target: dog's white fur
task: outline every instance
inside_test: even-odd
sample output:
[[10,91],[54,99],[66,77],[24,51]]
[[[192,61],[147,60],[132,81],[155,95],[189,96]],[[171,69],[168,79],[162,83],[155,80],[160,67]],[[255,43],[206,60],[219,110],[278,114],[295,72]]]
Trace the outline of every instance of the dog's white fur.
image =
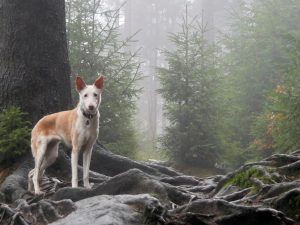
[[72,147],[71,161],[72,167],[72,187],[78,187],[78,175],[77,171],[78,159],[78,155],[81,149],[83,152],[83,177],[84,187],[90,188],[89,177],[89,170],[92,151],[92,148],[98,136],[99,120],[100,115],[98,109],[101,102],[101,97],[104,81],[104,76],[99,76],[93,85],[86,85],[82,78],[76,76],[76,88],[79,94],[79,102],[76,108],[72,110],[60,112],[45,116],[36,124],[32,131],[31,144],[32,153],[35,160],[35,168],[29,172],[28,178],[28,190],[32,192],[34,187],[34,194],[42,194],[39,185],[39,181],[43,175],[45,169],[55,162],[58,155],[58,146],[60,142],[64,142],[67,146]]

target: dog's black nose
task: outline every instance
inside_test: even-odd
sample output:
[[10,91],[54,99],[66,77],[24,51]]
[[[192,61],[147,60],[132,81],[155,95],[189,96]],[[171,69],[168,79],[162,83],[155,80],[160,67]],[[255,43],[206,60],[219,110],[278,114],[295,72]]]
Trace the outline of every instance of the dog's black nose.
[[90,110],[94,110],[94,105],[93,107],[92,105],[88,107],[89,109]]

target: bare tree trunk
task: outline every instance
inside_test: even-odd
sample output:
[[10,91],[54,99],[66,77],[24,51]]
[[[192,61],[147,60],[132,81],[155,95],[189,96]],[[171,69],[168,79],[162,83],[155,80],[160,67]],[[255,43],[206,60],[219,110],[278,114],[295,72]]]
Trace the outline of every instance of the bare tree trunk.
[[6,108],[10,106],[19,106],[24,111],[29,113],[29,120],[34,123],[45,114],[63,110],[70,106],[71,101],[70,82],[70,71],[67,48],[65,18],[65,0],[0,0],[0,108]]
[[204,0],[203,3],[203,11],[202,20],[205,20],[201,22],[204,23],[204,27],[205,27],[207,31],[205,35],[206,35],[206,39],[211,43],[214,43],[215,39],[215,34],[214,29],[215,31],[214,24],[214,0]]

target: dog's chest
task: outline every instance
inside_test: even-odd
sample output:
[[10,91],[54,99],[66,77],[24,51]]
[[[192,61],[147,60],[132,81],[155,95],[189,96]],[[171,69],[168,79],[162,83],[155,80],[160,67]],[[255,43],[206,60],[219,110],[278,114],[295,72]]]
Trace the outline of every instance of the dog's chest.
[[90,141],[94,141],[97,138],[98,134],[98,118],[90,119],[82,118],[77,122],[76,127],[77,138],[78,142],[83,145],[88,142]]

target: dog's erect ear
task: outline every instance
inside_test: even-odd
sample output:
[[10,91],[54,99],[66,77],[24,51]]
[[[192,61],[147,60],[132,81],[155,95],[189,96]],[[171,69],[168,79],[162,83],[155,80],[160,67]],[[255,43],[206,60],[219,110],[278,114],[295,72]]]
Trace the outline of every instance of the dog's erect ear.
[[76,79],[76,88],[78,92],[82,91],[86,86],[86,85],[83,79],[79,76],[77,76]]
[[97,88],[102,90],[104,85],[104,77],[105,76],[101,75],[95,80],[94,84]]

